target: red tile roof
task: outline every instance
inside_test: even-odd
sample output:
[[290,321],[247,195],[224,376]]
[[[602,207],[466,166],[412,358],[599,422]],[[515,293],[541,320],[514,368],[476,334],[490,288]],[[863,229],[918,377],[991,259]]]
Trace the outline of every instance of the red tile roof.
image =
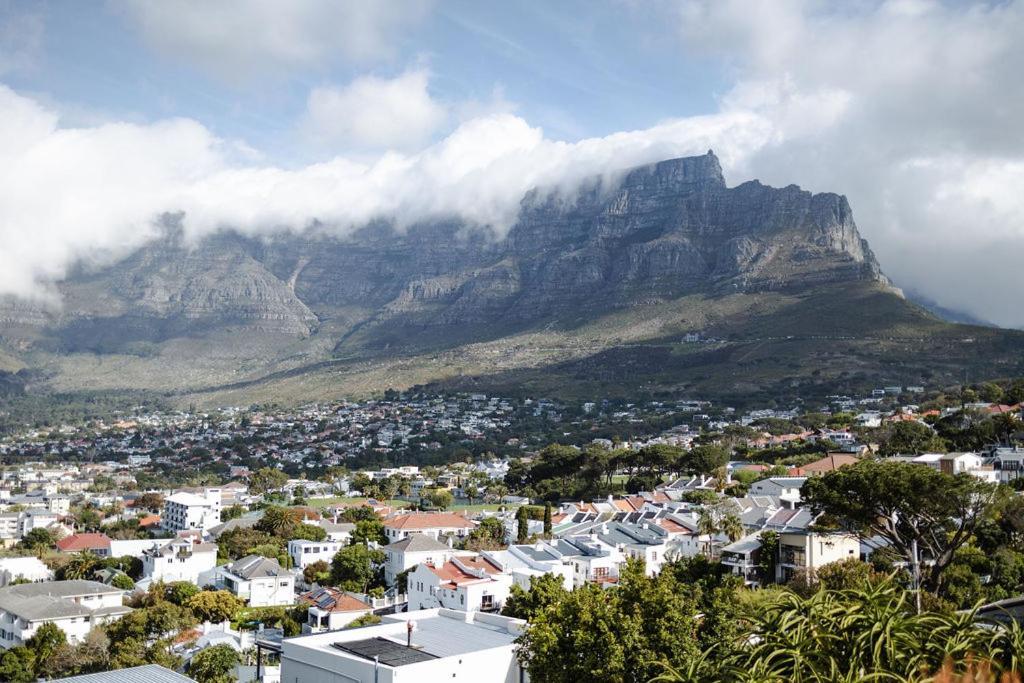
[[61,539],[56,544],[59,551],[66,552],[77,552],[96,549],[109,549],[111,540],[109,537],[101,533],[83,533],[79,534],[74,534]]
[[406,530],[440,529],[453,528],[475,528],[474,524],[463,516],[452,513],[410,513],[393,517],[384,522],[384,526],[395,529]]
[[300,596],[300,600],[312,605],[317,604],[317,598],[321,597],[323,593],[329,594],[333,601],[329,608],[321,607],[324,611],[335,612],[350,612],[371,610],[372,606],[358,599],[344,591],[329,587],[324,588],[309,592]]
[[157,525],[162,521],[160,515],[150,514],[146,516],[139,519],[139,527],[147,527]]

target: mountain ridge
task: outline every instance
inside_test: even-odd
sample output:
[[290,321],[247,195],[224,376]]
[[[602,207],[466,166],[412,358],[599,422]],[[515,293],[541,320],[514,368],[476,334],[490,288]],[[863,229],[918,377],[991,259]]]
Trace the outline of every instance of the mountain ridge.
[[[522,198],[517,222],[502,236],[454,219],[422,222],[400,231],[382,220],[340,238],[324,230],[259,239],[225,231],[189,246],[176,229],[115,264],[78,274],[59,284],[65,308],[55,315],[9,299],[0,304],[0,344],[45,375],[44,387],[140,388],[177,394],[232,395],[238,387],[256,387],[253,397],[276,382],[309,375],[310,396],[325,390],[312,375],[344,369],[336,380],[364,392],[487,374],[487,358],[497,355],[502,372],[534,371],[625,346],[628,341],[661,344],[687,332],[713,332],[734,345],[777,337],[814,324],[806,302],[821,294],[855,310],[850,319],[826,323],[829,311],[816,309],[823,337],[833,337],[829,324],[868,340],[901,323],[947,337],[961,333],[902,298],[861,236],[845,195],[807,192],[794,185],[776,189],[753,180],[728,188],[718,158],[711,153],[668,160],[589,180],[571,194],[556,188],[536,188]],[[851,303],[881,295],[892,325]],[[759,326],[775,333],[753,337],[745,331]],[[854,361],[864,349],[848,351]]]

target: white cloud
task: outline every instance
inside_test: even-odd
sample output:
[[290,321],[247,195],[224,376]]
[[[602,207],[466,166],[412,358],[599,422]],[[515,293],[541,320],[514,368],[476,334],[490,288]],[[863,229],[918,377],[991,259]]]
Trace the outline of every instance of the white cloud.
[[1024,147],[1024,89],[1019,86],[1024,66],[1024,5],[1020,2],[962,4],[922,0],[900,0],[843,5],[806,0],[695,0],[682,3],[680,13],[685,46],[725,60],[737,84],[722,99],[723,111],[744,110],[769,120],[780,137],[742,161],[741,173],[775,184],[798,183],[811,190],[843,192],[849,196],[862,232],[870,241],[885,269],[901,286],[920,291],[943,305],[964,310],[1005,325],[1024,326],[1024,312],[1017,295],[1024,283],[1024,269],[1010,265],[1024,261],[1024,204],[1020,201]]
[[403,30],[423,18],[429,7],[429,0],[390,0],[386,2],[358,0],[182,0],[111,0],[138,29],[146,41],[162,53],[188,61],[224,79],[235,82],[294,68],[321,67],[338,59],[363,62],[394,56],[397,38]]
[[629,166],[715,148],[727,165],[745,158],[776,135],[768,121],[750,113],[738,112],[666,122],[653,128],[568,143],[552,140],[517,116],[499,113],[470,118],[444,139],[416,154],[386,153],[370,164],[341,157],[293,171],[259,164],[194,121],[177,119],[145,125],[121,123],[81,128],[60,128],[57,114],[0,85],[0,183],[0,292],[35,297],[79,259],[108,260],[142,245],[154,235],[161,214],[183,211],[185,233],[194,238],[226,227],[257,235],[305,228],[317,221],[340,233],[382,216],[402,226],[427,218],[458,216],[501,232],[513,223],[523,193],[541,184],[570,188],[579,180],[599,173],[614,174]]
[[361,77],[342,87],[322,86],[312,90],[307,101],[307,110],[303,128],[306,136],[318,144],[343,149],[406,149],[420,145],[430,138],[447,119],[446,107],[435,101],[428,91],[429,74],[424,68],[410,70],[392,79],[384,79],[373,76]]

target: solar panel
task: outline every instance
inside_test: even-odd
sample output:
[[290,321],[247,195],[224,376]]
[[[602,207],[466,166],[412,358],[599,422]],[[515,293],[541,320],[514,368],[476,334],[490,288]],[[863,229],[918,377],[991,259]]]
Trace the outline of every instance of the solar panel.
[[372,661],[377,658],[380,663],[389,666],[395,667],[437,659],[436,656],[381,637],[354,641],[332,643],[332,647]]

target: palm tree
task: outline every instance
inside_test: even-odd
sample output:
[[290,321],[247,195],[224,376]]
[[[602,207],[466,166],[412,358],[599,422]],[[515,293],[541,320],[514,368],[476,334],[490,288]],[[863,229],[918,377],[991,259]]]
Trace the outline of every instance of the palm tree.
[[99,566],[101,561],[98,556],[88,551],[83,551],[72,556],[61,571],[63,580],[76,580],[89,578],[92,574]]
[[719,532],[719,521],[716,512],[710,507],[705,507],[699,514],[697,522],[697,529],[699,534],[703,536],[708,536],[708,541],[706,547],[707,556],[710,558],[712,555],[713,536]]
[[719,523],[720,530],[728,536],[731,542],[735,542],[745,535],[745,529],[741,520],[736,514],[730,512],[723,517]]

